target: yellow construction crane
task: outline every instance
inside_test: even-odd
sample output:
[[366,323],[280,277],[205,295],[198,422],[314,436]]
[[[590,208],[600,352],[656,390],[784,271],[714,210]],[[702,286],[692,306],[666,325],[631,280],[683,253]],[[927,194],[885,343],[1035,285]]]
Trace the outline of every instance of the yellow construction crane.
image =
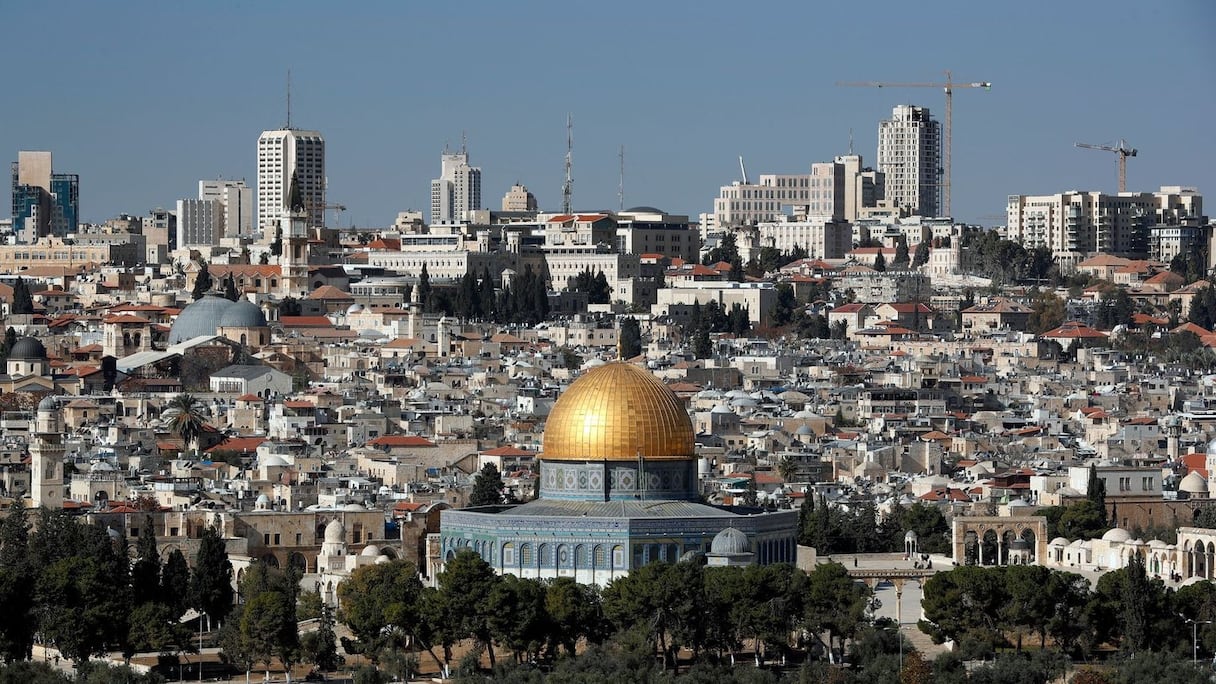
[[1075,147],[1110,152],[1117,154],[1118,172],[1118,193],[1126,192],[1126,161],[1128,157],[1133,157],[1137,156],[1137,150],[1128,146],[1124,140],[1120,139],[1117,146],[1101,145],[1082,143],[1075,143]]
[[924,82],[917,83],[883,82],[870,81],[864,82],[837,82],[836,85],[846,87],[943,88],[945,95],[945,129],[943,157],[942,204],[941,215],[951,216],[951,191],[952,123],[952,96],[954,89],[965,88],[981,88],[985,90],[991,90],[991,82],[952,82],[952,71],[946,70],[945,75],[945,82],[938,83]]

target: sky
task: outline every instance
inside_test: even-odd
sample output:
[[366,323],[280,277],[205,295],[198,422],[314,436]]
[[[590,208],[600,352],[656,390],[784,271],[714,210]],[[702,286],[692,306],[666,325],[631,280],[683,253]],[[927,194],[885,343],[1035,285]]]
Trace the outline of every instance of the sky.
[[287,72],[292,72],[292,126],[320,130],[327,142],[328,203],[346,205],[340,226],[384,227],[405,209],[429,210],[429,180],[438,176],[444,144],[457,149],[464,134],[472,164],[482,168],[482,206],[495,209],[513,182],[526,184],[544,209],[561,208],[567,113],[573,117],[573,203],[578,210],[617,208],[620,146],[625,148],[624,205],[650,205],[691,217],[710,210],[719,187],[740,179],[740,154],[752,179],[763,173],[806,173],[810,164],[849,152],[849,139],[868,165],[875,162],[878,123],[898,104],[926,105],[940,118],[945,97],[939,89],[845,88],[838,81],[936,82],[952,69],[955,81],[991,81],[992,90],[957,90],[954,99],[953,214],[962,221],[1001,224],[1007,195],[1116,189],[1116,155],[1074,148],[1074,142],[1113,144],[1123,138],[1140,153],[1128,162],[1128,190],[1151,191],[1163,185],[1192,185],[1216,198],[1216,3],[1209,0],[1024,2],[857,2],[579,1],[491,2],[89,2],[63,0],[47,3],[0,2],[0,56],[8,98],[0,113],[0,152],[15,161],[18,150],[52,150],[56,172],[80,174],[81,220],[98,223],[121,213],[141,214],[196,195],[198,179],[243,178],[255,186],[258,133],[285,125]]

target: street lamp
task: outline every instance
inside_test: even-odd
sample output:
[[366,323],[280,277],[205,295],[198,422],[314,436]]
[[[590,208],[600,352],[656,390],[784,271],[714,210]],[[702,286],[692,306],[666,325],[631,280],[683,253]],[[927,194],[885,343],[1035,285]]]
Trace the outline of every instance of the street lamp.
[[1179,614],[1179,617],[1183,617],[1184,621],[1191,624],[1193,629],[1193,662],[1197,662],[1197,624],[1212,624],[1213,620],[1196,620],[1188,618]]

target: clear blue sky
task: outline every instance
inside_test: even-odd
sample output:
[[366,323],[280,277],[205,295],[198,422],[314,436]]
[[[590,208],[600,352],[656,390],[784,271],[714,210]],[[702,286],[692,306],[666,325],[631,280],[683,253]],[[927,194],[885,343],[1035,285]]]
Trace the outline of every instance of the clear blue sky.
[[567,112],[574,116],[574,200],[578,208],[616,208],[619,145],[626,145],[625,203],[691,214],[710,210],[718,187],[738,178],[737,156],[745,155],[749,174],[805,172],[809,164],[846,152],[852,127],[857,151],[874,163],[877,123],[897,103],[921,104],[941,115],[941,91],[835,88],[839,80],[936,81],[950,68],[958,81],[993,81],[992,91],[957,91],[955,99],[953,204],[956,218],[993,224],[1008,194],[1116,188],[1115,155],[1072,148],[1074,142],[1111,143],[1122,137],[1142,152],[1129,162],[1129,190],[1179,184],[1198,186],[1216,208],[1216,3],[1206,0],[1167,2],[702,2],[464,2],[8,2],[0,4],[6,101],[0,116],[0,159],[14,160],[19,149],[52,149],[56,171],[80,173],[82,220],[100,221],[123,212],[139,214],[195,194],[199,178],[255,178],[255,142],[260,131],[284,124],[284,74],[293,71],[293,125],[321,130],[327,141],[329,200],[349,207],[342,224],[388,226],[400,209],[428,209],[429,180],[437,175],[445,141],[457,147],[465,130],[472,162],[483,169],[483,205],[495,209],[513,181],[526,183],[545,208],[560,208]]

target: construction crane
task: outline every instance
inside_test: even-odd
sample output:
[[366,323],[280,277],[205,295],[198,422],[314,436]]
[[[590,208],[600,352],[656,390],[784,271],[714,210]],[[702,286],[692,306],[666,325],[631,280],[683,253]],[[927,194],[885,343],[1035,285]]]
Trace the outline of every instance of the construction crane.
[[739,155],[739,165],[741,170],[742,178],[742,185],[748,185],[749,183],[743,156]]
[[952,80],[952,72],[948,70],[945,73],[945,82],[940,83],[924,82],[903,83],[895,82],[837,82],[836,85],[845,87],[942,88],[945,94],[945,136],[943,156],[942,205],[942,215],[951,216],[951,191],[952,123],[952,94],[955,89],[966,88],[966,89],[979,88],[990,91],[992,83],[988,82],[969,82],[957,83]]
[[1133,157],[1137,156],[1137,150],[1126,145],[1125,140],[1120,139],[1117,146],[1101,145],[1076,142],[1074,147],[1111,152],[1117,154],[1118,172],[1118,192],[1122,193],[1126,192],[1126,161],[1128,157]]
[[335,228],[340,227],[335,224],[338,224],[339,214],[346,211],[347,209],[345,205],[337,204],[323,204],[320,208],[322,212],[329,210],[334,210]]

